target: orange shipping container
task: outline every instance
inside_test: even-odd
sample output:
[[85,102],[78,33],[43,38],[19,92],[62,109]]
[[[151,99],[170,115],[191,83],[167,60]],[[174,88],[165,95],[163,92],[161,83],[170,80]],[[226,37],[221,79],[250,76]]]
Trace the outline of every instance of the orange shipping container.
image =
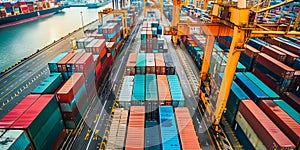
[[104,39],[100,39],[92,48],[93,54],[97,54],[100,56],[100,60],[104,55],[105,57],[106,51],[106,44]]
[[70,53],[68,54],[61,60],[57,63],[58,67],[58,71],[61,72],[67,72],[67,68],[66,65],[69,60],[73,58],[72,57],[76,54],[74,53]]
[[128,125],[127,136],[126,141],[126,145],[125,150],[144,150],[144,130],[145,124],[144,126],[145,120],[145,107],[143,106],[132,106],[130,109],[130,115]]
[[165,75],[166,66],[165,65],[164,58],[162,53],[155,53],[155,61],[156,67],[155,71],[156,69],[156,74],[159,75]]
[[172,104],[172,100],[169,87],[168,80],[166,75],[157,75],[157,85],[158,89],[159,103],[161,105],[167,105],[171,106]]
[[64,102],[68,103],[71,102],[74,97],[84,83],[85,80],[83,74],[81,73],[74,73],[65,83],[59,90],[57,93],[57,95],[59,102]]
[[131,53],[129,56],[126,67],[126,75],[135,75],[135,69],[136,65],[137,53]]
[[181,146],[183,150],[201,150],[201,149],[194,127],[193,122],[190,115],[189,111],[187,107],[178,107],[173,109],[175,109],[175,115],[178,129],[181,143]]

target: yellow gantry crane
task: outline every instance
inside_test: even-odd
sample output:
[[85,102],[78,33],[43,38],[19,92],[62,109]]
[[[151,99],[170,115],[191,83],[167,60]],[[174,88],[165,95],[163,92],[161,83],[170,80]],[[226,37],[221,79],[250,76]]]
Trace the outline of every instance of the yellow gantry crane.
[[98,14],[99,23],[102,24],[103,24],[103,14],[114,14],[121,15],[122,21],[123,39],[124,38],[125,40],[128,35],[128,30],[126,17],[127,11],[125,10],[114,10],[111,8],[106,8],[104,9],[99,11]]
[[146,6],[147,0],[144,0],[144,17],[146,17],[148,9],[149,10],[159,10],[160,12],[160,18],[162,21],[163,7],[163,0],[159,0],[159,2],[158,4],[156,0],[149,0],[154,3],[154,6],[150,7],[148,7]]
[[[267,11],[276,7],[274,6],[272,6],[260,9],[256,9],[256,12],[250,13],[252,8],[247,6],[246,0],[238,0],[236,4],[222,2],[222,0],[215,0],[213,6],[211,19],[210,23],[179,23],[179,17],[181,0],[173,0],[173,6],[172,27],[166,30],[165,29],[165,34],[170,35],[171,33],[174,44],[176,45],[178,39],[183,35],[201,35],[203,32],[207,38],[202,67],[200,73],[200,79],[199,98],[202,105],[208,114],[208,119],[212,121],[215,133],[222,132],[219,127],[222,116],[225,110],[232,82],[234,77],[240,54],[245,49],[245,45],[251,37],[258,37],[267,38],[280,36],[287,37],[295,37],[300,35],[300,32],[294,31],[289,31],[290,26],[278,28],[278,24],[274,25],[266,24],[258,24],[250,21],[251,15]],[[214,95],[210,95],[211,90],[213,87],[210,81],[213,80],[208,73],[210,65],[215,37],[219,36],[233,36],[232,41],[222,81],[220,87]],[[277,7],[293,1],[294,0],[289,0],[276,5]],[[192,30],[199,29],[197,33],[192,32]],[[216,106],[212,106],[212,101],[216,102]]]

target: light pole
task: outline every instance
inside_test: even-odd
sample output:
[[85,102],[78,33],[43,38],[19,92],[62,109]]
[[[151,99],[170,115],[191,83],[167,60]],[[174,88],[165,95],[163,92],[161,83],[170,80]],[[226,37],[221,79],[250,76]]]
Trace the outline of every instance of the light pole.
[[84,34],[84,27],[83,16],[82,11],[80,12],[81,16],[82,28]]

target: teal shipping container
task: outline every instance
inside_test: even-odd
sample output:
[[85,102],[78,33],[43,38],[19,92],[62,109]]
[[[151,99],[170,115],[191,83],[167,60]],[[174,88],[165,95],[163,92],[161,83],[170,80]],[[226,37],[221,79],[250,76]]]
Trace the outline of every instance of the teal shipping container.
[[53,94],[60,86],[63,82],[64,81],[62,76],[61,73],[50,73],[50,75],[35,88],[31,93],[34,94]]
[[146,119],[149,120],[156,120],[157,118],[158,99],[158,92],[156,76],[155,74],[146,74],[146,97],[145,101],[146,111]]
[[134,82],[132,98],[132,106],[142,106],[144,105],[145,95],[145,75],[135,75]]
[[270,99],[277,99],[281,97],[271,89],[259,79],[252,73],[250,72],[245,72],[244,75],[246,76],[256,85],[267,95],[268,95]]
[[24,130],[9,130],[1,129],[0,132],[0,149],[3,150],[22,150],[27,148],[30,144],[31,143],[29,138]]
[[175,107],[183,107],[184,105],[184,98],[181,86],[178,78],[177,75],[169,75],[167,76],[170,89],[170,91],[172,99],[172,106]]
[[145,53],[138,53],[136,64],[136,74],[145,74],[146,72],[146,57]]
[[57,63],[62,59],[69,53],[66,52],[64,53],[62,53],[60,54],[48,63],[48,65],[50,72],[58,72],[58,68]]
[[273,102],[277,105],[284,111],[299,124],[300,124],[300,113],[299,113],[288,104],[283,100],[273,100]]
[[144,142],[145,148],[145,150],[159,150],[162,148],[160,148],[159,127],[158,122],[154,121],[146,121],[145,136]]
[[77,103],[82,99],[82,95],[86,95],[86,88],[85,84],[83,84],[72,100],[71,102],[67,103],[62,103],[62,102],[60,103],[61,111],[64,112],[72,112],[72,109],[76,107]]

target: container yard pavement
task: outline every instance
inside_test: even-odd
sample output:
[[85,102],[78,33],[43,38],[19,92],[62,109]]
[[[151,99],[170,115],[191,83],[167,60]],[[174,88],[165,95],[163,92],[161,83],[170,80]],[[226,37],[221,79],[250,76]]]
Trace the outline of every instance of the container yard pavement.
[[[12,71],[8,72],[1,77],[0,82],[0,119],[5,115],[17,104],[27,95],[42,81],[49,75],[49,71],[47,66],[48,62],[54,58],[60,53],[70,49],[71,45],[70,44],[70,38],[79,38],[83,36],[83,32],[81,28],[72,33],[42,49],[41,52],[34,57],[13,69]],[[94,27],[98,22],[90,24]]]

